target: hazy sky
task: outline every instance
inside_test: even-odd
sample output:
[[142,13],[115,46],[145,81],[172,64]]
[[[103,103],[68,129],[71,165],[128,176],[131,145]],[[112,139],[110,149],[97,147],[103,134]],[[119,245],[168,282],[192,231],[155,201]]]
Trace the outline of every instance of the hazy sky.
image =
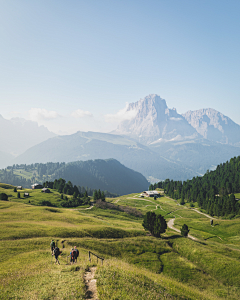
[[18,116],[37,121],[57,133],[72,133],[78,130],[107,131],[114,129],[123,116],[126,103],[135,102],[149,94],[157,94],[165,99],[169,108],[175,107],[179,113],[204,108],[215,108],[240,125],[240,1],[229,0],[158,0],[154,1],[106,0],[67,0],[20,0],[0,0],[0,36],[1,40],[0,55],[0,114],[7,119]]

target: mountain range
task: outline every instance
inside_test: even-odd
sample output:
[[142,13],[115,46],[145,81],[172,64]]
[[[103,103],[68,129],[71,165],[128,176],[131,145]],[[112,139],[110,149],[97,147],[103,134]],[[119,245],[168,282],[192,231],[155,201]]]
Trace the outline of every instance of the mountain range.
[[203,174],[209,169],[213,169],[219,164],[235,156],[240,155],[240,126],[224,115],[211,108],[194,111],[189,111],[184,114],[178,114],[176,109],[169,109],[164,99],[157,95],[152,94],[134,103],[129,104],[127,110],[132,116],[131,120],[126,120],[120,123],[117,129],[110,133],[86,132],[78,132],[74,134],[65,136],[54,136],[34,145],[18,156],[11,160],[11,164],[57,162],[69,162],[78,160],[101,159],[115,158],[127,167],[141,173],[151,181],[158,181],[168,178],[176,180],[185,180]]
[[21,118],[13,118],[9,120],[5,119],[0,114],[0,138],[1,144],[0,149],[2,158],[4,156],[7,161],[11,161],[15,157],[26,151],[29,148],[46,140],[52,137],[56,135],[43,126],[39,126],[37,122],[35,122]]

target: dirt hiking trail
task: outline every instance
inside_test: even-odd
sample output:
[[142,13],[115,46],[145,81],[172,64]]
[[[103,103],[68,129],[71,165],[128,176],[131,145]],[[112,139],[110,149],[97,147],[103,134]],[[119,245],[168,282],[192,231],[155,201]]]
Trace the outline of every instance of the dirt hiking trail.
[[87,270],[84,276],[85,284],[87,289],[86,294],[86,300],[97,300],[99,299],[97,294],[97,290],[96,279],[94,279],[96,270],[96,267],[90,267],[88,271]]

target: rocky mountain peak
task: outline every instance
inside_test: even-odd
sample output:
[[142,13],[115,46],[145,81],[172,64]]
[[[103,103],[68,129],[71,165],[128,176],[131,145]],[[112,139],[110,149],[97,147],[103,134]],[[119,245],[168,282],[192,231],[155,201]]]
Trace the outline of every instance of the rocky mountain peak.
[[196,129],[197,132],[205,138],[217,142],[239,146],[240,144],[240,126],[234,122],[228,117],[217,111],[211,108],[203,109],[193,111],[189,111],[182,115],[188,122],[192,126]]
[[195,129],[191,126],[188,123],[183,116],[177,113],[176,109],[169,109],[166,103],[166,101],[159,96],[155,94],[150,94],[137,102],[129,104],[127,112],[133,111],[133,115],[132,119],[121,122],[118,127],[113,133],[118,134],[127,135],[138,140],[140,143],[148,144],[160,139],[164,139],[168,140],[173,139],[177,137],[190,136],[196,134]]

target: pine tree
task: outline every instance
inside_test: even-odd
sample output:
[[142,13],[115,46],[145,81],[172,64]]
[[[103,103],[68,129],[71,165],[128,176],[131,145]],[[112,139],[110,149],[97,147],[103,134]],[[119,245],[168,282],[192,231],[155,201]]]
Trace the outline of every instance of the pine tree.
[[190,230],[189,230],[187,225],[185,224],[184,223],[181,229],[181,235],[185,237],[187,237]]
[[184,198],[184,194],[182,190],[181,197],[180,205],[184,205],[185,203]]
[[159,215],[156,215],[156,218],[154,224],[154,228],[153,233],[155,237],[160,237],[162,233],[164,233],[165,232],[167,228],[167,224],[163,216]]
[[101,193],[101,200],[104,201],[105,201],[105,195],[103,191]]
[[160,234],[165,232],[167,228],[167,224],[163,216],[159,215],[157,215],[153,212],[147,212],[144,218],[142,225],[143,226],[145,230],[149,230],[153,236],[154,235],[155,237],[159,237],[162,235]]
[[98,200],[98,193],[95,189],[93,196],[94,201]]
[[149,231],[153,234],[154,227],[154,223],[156,218],[156,214],[153,212],[147,212],[144,217],[142,225],[144,228],[144,229]]

